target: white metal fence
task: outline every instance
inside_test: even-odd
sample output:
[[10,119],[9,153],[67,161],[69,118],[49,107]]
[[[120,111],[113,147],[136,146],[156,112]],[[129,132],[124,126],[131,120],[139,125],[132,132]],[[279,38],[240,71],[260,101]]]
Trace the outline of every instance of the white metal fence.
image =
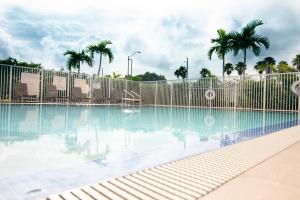
[[[58,98],[64,98],[68,101],[71,96],[73,88],[76,87],[81,87],[83,93],[85,97],[92,97],[92,93],[95,88],[99,89],[102,91],[104,98],[111,98],[115,95],[117,91],[121,91],[125,90],[140,93],[140,89],[141,85],[140,82],[133,81],[120,79],[114,79],[103,77],[97,77],[92,75],[63,72],[51,70],[47,70],[30,68],[16,66],[4,65],[0,65],[0,101],[10,102],[14,100],[14,85],[17,83],[26,83],[26,86],[32,90],[27,92],[38,97],[38,102],[44,102],[47,100],[46,95],[46,90],[47,86],[52,85],[56,85],[58,92]],[[28,86],[31,84],[31,87]]]
[[221,77],[203,78],[202,79],[186,80],[161,81],[155,82],[144,82],[142,85],[142,95],[146,100],[144,104],[176,106],[199,107],[224,108],[246,109],[261,110],[292,111],[298,111],[300,108],[300,99],[298,95],[292,91],[291,86],[296,85],[296,90],[300,91],[300,73],[283,73],[281,74],[257,75],[253,75],[241,77],[226,77],[224,81]]
[[62,97],[69,99],[73,88],[81,84],[84,93],[86,97],[92,97],[93,88],[100,88],[105,98],[113,98],[116,93],[124,90],[133,91],[141,95],[144,105],[171,106],[196,107],[227,108],[262,110],[291,111],[300,111],[300,102],[299,93],[292,91],[291,87],[294,86],[296,91],[300,92],[300,72],[296,73],[287,73],[263,75],[249,75],[241,77],[236,76],[232,77],[226,77],[224,81],[221,77],[204,78],[189,80],[155,81],[156,82],[140,82],[121,79],[115,79],[100,77],[84,74],[71,73],[48,70],[21,67],[5,65],[0,65],[0,101],[6,101],[11,102],[14,98],[14,84],[24,82],[35,85],[31,92],[37,94],[40,102],[46,101],[46,91],[47,86],[56,84],[58,88],[58,97]]

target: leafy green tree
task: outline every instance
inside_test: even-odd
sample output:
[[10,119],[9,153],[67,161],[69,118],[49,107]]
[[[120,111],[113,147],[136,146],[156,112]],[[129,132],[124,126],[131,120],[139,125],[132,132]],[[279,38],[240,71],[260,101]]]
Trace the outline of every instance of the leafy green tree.
[[229,63],[227,63],[224,68],[225,73],[229,76],[230,76],[230,74],[234,71],[234,67],[233,64]]
[[147,73],[137,75],[135,76],[125,76],[125,79],[129,80],[142,81],[153,81],[166,80],[165,76],[156,74],[157,73],[145,72]]
[[138,81],[143,81],[142,75],[136,75],[134,76],[129,76],[128,78],[129,80]]
[[226,31],[222,29],[217,29],[218,37],[214,39],[211,39],[211,43],[214,45],[209,49],[208,56],[211,61],[212,55],[215,52],[219,58],[220,60],[221,58],[223,62],[222,69],[222,74],[224,79],[225,67],[225,56],[231,49],[230,43],[229,42],[230,38],[226,32]]
[[297,72],[297,69],[290,66],[289,65],[286,61],[280,61],[277,66],[277,72],[280,73],[286,73],[293,72]]
[[296,67],[297,67],[298,71],[300,71],[300,54],[296,55],[296,56],[292,61],[292,65]]
[[1,60],[0,59],[0,64],[9,65],[18,65],[19,61],[18,63],[17,59],[10,57],[9,58]]
[[155,73],[146,72],[145,74],[141,74],[142,80],[145,81],[155,81],[162,80],[166,80],[166,79],[163,75],[159,75]]
[[107,56],[109,60],[109,64],[110,63],[112,62],[114,58],[111,48],[107,47],[109,45],[113,43],[109,40],[104,40],[96,44],[90,45],[87,48],[87,50],[90,54],[92,58],[94,58],[94,54],[99,54],[99,66],[97,75],[99,76],[100,74],[101,69],[102,59],[103,56]]
[[242,62],[238,62],[235,67],[235,70],[238,72],[239,76],[243,75],[246,69],[246,65]]
[[254,20],[249,23],[243,28],[242,28],[241,32],[233,32],[229,34],[230,41],[230,45],[234,53],[234,56],[237,56],[239,51],[243,51],[244,60],[244,64],[246,67],[247,54],[247,50],[251,50],[254,54],[255,56],[259,56],[261,52],[261,46],[263,46],[267,49],[269,48],[270,44],[269,39],[266,37],[256,34],[256,30],[255,29],[259,26],[263,25],[263,22],[260,20]]
[[78,75],[80,72],[81,64],[87,63],[89,65],[87,66],[92,66],[93,60],[90,56],[86,54],[84,50],[80,51],[82,52],[78,52],[71,50],[69,50],[64,53],[65,57],[67,55],[69,56],[67,62],[67,67],[70,72],[71,72],[72,68],[78,70]]
[[18,61],[17,59],[10,57],[9,58],[1,60],[0,59],[0,64],[7,65],[12,65],[25,67],[30,68],[35,68],[39,69],[43,67],[42,66],[40,63],[36,63],[30,62],[30,63],[23,61]]
[[212,77],[212,75],[211,71],[206,68],[202,68],[200,72],[201,78],[205,78]]

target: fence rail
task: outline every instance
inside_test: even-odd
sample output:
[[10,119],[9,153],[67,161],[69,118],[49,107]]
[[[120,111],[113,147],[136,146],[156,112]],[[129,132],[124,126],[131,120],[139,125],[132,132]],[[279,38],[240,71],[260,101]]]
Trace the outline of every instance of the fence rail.
[[74,87],[81,86],[85,97],[92,97],[93,89],[97,88],[101,90],[105,98],[110,98],[118,92],[128,91],[132,91],[140,95],[144,105],[171,106],[194,107],[228,108],[241,109],[263,110],[284,111],[300,111],[300,102],[299,93],[294,93],[291,88],[296,83],[296,91],[300,92],[300,72],[292,73],[254,75],[226,77],[224,80],[220,77],[216,77],[186,80],[140,82],[121,79],[114,79],[84,74],[62,72],[51,70],[37,69],[6,65],[0,65],[0,101],[12,101],[14,97],[14,84],[24,82],[31,85],[31,93],[36,95],[41,103],[46,101],[46,88],[50,85],[56,85],[58,88],[58,97],[69,99]]

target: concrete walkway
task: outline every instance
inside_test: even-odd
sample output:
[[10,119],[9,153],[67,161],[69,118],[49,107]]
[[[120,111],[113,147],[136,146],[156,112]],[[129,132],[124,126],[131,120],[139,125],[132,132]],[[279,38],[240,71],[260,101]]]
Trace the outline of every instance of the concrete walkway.
[[291,146],[262,163],[229,182],[201,199],[202,200],[250,200],[298,200],[300,199],[300,142],[298,142]]
[[58,194],[52,195],[44,199],[74,200],[121,199],[166,199],[170,200],[177,199],[206,199],[222,200],[227,199],[249,199],[253,200],[260,199],[300,199],[298,188],[300,188],[299,182],[300,148],[300,125],[268,135],[244,142],[194,156],[164,164],[145,170],[140,171],[121,177],[85,186]]

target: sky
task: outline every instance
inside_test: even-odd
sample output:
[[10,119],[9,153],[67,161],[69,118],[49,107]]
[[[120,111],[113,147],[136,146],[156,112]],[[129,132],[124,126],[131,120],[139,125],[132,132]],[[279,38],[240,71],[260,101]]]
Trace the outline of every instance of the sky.
[[[21,60],[42,63],[45,68],[58,69],[65,66],[67,57],[62,54],[67,50],[83,50],[89,45],[107,39],[113,41],[111,46],[115,59],[110,65],[105,57],[103,62],[104,74],[110,74],[114,71],[125,75],[127,71],[127,56],[136,51],[142,51],[133,57],[133,74],[139,74],[148,71],[164,75],[169,79],[175,79],[174,72],[178,67],[185,64],[185,58],[189,57],[189,78],[198,78],[201,68],[205,67],[211,70],[215,75],[221,75],[222,67],[222,61],[214,55],[211,61],[206,54],[211,46],[210,39],[217,36],[217,29],[222,28],[228,32],[233,31],[238,31],[249,22],[254,19],[262,19],[265,24],[257,29],[257,33],[266,36],[270,39],[271,45],[267,51],[263,50],[259,57],[255,57],[250,51],[248,55],[248,74],[254,74],[253,66],[257,61],[267,56],[273,56],[277,61],[284,60],[290,62],[295,55],[300,53],[300,0],[287,0],[283,1],[275,0],[181,0],[146,0],[130,0],[122,1],[112,0],[108,1],[100,0],[0,0],[0,58],[13,57]],[[81,71],[92,74],[97,72],[99,58],[95,56],[95,61],[92,68],[83,65]],[[243,59],[241,54],[234,58],[231,52],[226,57],[227,62],[237,63]]]

